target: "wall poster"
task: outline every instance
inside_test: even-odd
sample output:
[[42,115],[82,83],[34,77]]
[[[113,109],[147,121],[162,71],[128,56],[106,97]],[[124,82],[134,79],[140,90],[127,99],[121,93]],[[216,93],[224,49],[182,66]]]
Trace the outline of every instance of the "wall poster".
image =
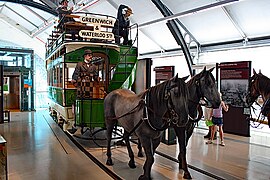
[[247,119],[248,115],[244,114],[245,101],[245,97],[248,91],[248,85],[249,77],[251,73],[251,61],[243,61],[239,62],[233,62],[221,63],[218,65],[220,74],[220,90],[222,94],[222,98],[225,103],[229,105],[229,111],[223,113],[223,126],[224,132],[229,133],[240,135],[248,137],[250,136],[250,127],[249,122]]
[[220,90],[222,94],[222,99],[228,104],[235,107],[244,107],[245,105],[245,97],[247,93],[248,89],[248,82],[250,71],[250,65],[251,65],[250,61],[246,61],[244,62],[220,63],[219,65],[220,71]]

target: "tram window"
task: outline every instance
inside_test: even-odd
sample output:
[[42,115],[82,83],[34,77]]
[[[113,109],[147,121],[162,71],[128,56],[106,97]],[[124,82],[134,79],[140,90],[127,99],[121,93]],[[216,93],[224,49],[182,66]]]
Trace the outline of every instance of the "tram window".
[[59,64],[58,73],[58,87],[63,87],[63,79],[62,81],[63,77],[63,65],[62,64],[63,63]]
[[75,70],[76,63],[66,63],[65,66],[65,72],[64,76],[65,82],[65,88],[75,88],[75,87],[71,82],[73,73]]
[[52,73],[53,79],[52,86],[56,86],[57,79],[56,76],[57,78],[57,73],[56,68],[53,68],[53,72]]
[[75,68],[69,68],[68,71],[68,81],[71,81],[72,79],[73,72],[75,71]]

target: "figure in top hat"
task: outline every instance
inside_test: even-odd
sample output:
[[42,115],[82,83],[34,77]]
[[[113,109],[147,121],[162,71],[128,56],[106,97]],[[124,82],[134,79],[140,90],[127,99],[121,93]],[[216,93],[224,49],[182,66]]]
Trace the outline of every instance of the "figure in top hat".
[[84,60],[83,62],[78,62],[75,68],[74,72],[72,76],[72,83],[76,86],[78,85],[76,84],[78,80],[79,79],[81,78],[82,79],[86,77],[86,76],[90,78],[90,81],[97,81],[98,79],[98,75],[97,66],[92,63],[91,63],[93,55],[92,51],[90,49],[86,49],[83,54]]
[[117,18],[114,25],[113,31],[112,31],[115,37],[115,43],[120,44],[120,38],[123,37],[123,45],[127,45],[128,43],[129,28],[130,24],[129,16],[132,14],[132,9],[129,7],[125,5],[120,5],[118,9]]
[[67,22],[75,22],[75,20],[73,18],[69,17],[64,17],[67,15],[71,14],[73,10],[73,7],[69,8],[68,7],[68,0],[61,0],[59,4],[61,4],[57,7],[56,11],[57,10],[59,17],[59,22],[60,20],[58,27],[61,29],[63,29],[63,25]]

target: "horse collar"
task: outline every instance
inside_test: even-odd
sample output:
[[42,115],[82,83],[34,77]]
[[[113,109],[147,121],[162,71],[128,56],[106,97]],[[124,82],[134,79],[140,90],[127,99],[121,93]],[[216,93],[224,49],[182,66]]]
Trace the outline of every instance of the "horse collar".
[[167,100],[168,103],[167,104],[168,111],[170,115],[170,116],[171,117],[166,120],[169,124],[172,123],[176,125],[177,124],[179,119],[179,115],[175,112],[175,107],[172,101],[170,90],[175,87],[177,86],[175,85],[173,86],[167,87],[165,93],[164,99]]

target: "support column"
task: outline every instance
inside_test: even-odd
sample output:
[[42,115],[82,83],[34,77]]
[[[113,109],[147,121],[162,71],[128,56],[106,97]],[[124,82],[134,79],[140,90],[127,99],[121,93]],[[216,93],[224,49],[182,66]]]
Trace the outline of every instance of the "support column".
[[[179,45],[180,45],[186,59],[190,74],[191,75],[193,75],[192,65],[194,64],[191,57],[189,50],[181,32],[178,26],[177,25],[176,20],[170,20],[166,23],[168,27],[175,39],[178,44]],[[160,11],[163,15],[165,17],[173,15],[173,13],[159,0],[152,0],[152,1]]]

